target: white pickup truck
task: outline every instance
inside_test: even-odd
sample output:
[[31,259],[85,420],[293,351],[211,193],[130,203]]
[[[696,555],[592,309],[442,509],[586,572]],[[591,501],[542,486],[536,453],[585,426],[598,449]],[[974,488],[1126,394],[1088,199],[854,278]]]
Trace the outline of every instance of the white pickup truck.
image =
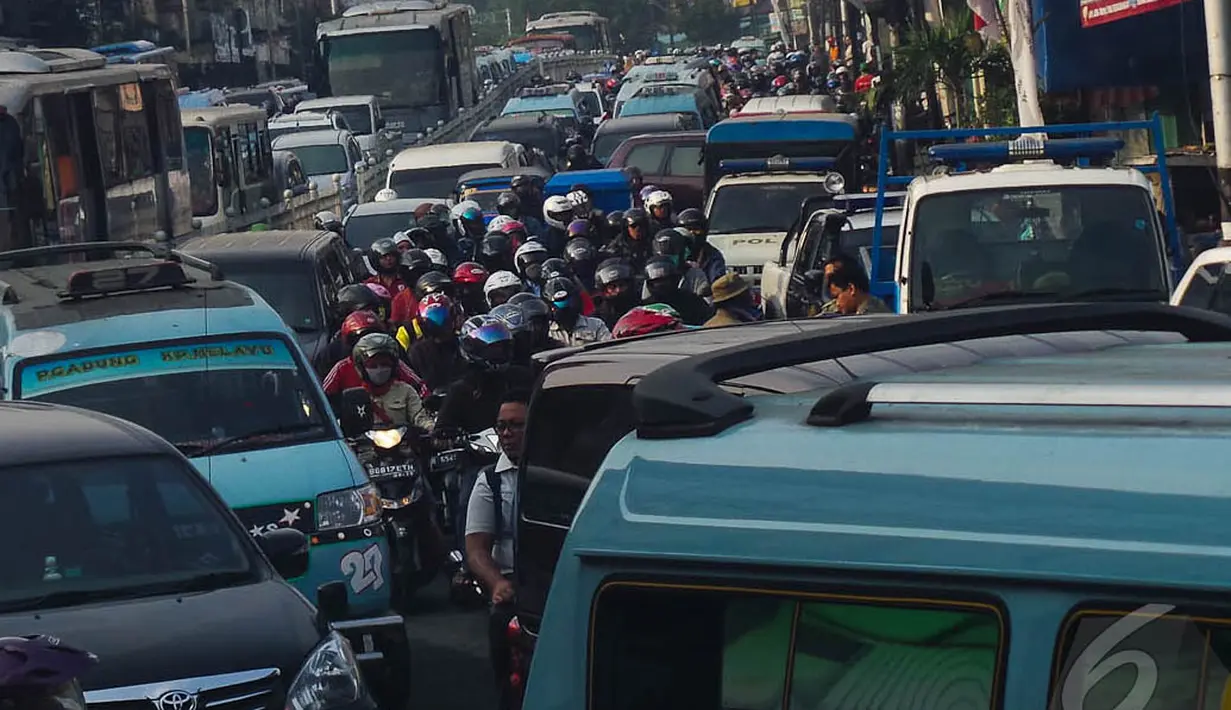
[[1172,305],[1183,305],[1227,314],[1231,314],[1231,247],[1218,247],[1204,251],[1197,255],[1178,285],[1170,300]]

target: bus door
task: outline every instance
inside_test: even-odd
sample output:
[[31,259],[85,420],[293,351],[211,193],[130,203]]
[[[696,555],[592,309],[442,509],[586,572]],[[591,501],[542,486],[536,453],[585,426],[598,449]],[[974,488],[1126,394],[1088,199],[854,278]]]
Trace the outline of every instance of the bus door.
[[[96,134],[94,93],[89,91],[71,93],[66,96],[73,126],[70,138],[74,143],[73,148],[79,158],[76,162],[78,168],[76,197],[70,196],[60,202],[59,219],[62,236],[67,237],[64,242],[107,241],[109,232],[106,186],[104,179],[100,149],[100,137]],[[72,161],[62,158],[57,167],[58,172],[66,172]]]
[[237,216],[248,212],[248,205],[244,188],[239,172],[238,150],[239,144],[237,135],[230,126],[223,125],[214,129],[215,167],[221,198],[221,209],[226,216]]

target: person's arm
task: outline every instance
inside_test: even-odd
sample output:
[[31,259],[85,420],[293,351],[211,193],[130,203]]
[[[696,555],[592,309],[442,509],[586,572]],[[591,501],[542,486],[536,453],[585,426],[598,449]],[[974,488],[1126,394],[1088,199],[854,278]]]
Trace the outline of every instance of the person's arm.
[[470,570],[483,585],[490,595],[493,603],[512,601],[513,591],[511,583],[503,576],[502,571],[492,557],[491,553],[496,536],[495,507],[494,493],[487,483],[486,476],[481,473],[472,491],[467,508],[465,539],[467,564]]
[[351,365],[348,357],[336,362],[324,379],[322,385],[326,395],[333,396],[341,393],[343,386],[343,379],[341,375],[342,368]]
[[413,386],[408,385],[410,391],[407,398],[406,419],[411,425],[423,431],[429,433],[433,430],[434,424],[434,419],[424,406],[423,402]]

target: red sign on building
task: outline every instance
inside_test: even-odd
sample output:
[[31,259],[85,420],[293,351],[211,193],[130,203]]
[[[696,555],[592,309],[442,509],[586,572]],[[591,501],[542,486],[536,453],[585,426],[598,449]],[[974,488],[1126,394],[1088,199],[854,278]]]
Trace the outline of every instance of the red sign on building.
[[1081,27],[1091,27],[1138,15],[1160,10],[1180,4],[1186,0],[1080,0]]

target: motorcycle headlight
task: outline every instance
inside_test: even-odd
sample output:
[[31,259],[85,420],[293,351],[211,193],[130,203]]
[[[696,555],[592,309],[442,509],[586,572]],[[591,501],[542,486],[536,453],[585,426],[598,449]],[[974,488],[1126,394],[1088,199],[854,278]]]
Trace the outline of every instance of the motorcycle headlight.
[[826,190],[832,194],[840,194],[844,191],[845,185],[845,179],[840,173],[832,172],[826,175],[824,179],[824,186]]
[[381,449],[391,449],[399,445],[402,441],[407,431],[407,427],[399,427],[393,429],[373,430],[366,432],[366,437],[377,447]]
[[339,529],[372,524],[380,519],[383,510],[374,485],[369,484],[355,488],[321,494],[317,499],[317,530]]
[[313,650],[301,667],[289,688],[284,710],[325,710],[329,708],[349,706],[366,697],[368,692],[349,642],[334,630]]

